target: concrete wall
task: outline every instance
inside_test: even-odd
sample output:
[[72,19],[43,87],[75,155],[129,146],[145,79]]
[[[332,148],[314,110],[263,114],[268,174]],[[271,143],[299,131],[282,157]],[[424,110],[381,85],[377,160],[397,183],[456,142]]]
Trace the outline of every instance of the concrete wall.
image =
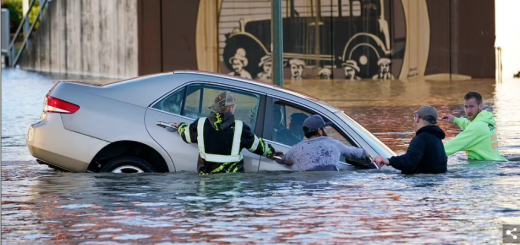
[[31,45],[22,58],[20,65],[23,69],[47,72],[117,78],[126,78],[138,76],[138,40],[137,17],[137,0],[53,0],[49,6],[48,13],[41,24],[40,28],[31,39]]

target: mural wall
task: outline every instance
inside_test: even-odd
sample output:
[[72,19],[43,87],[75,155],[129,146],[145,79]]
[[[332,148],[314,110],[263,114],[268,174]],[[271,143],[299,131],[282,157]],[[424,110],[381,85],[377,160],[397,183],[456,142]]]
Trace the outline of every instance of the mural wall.
[[[378,80],[406,79],[419,76],[434,79],[482,77],[494,78],[494,1],[488,0],[283,0],[283,57],[285,78],[295,80],[305,79]],[[223,73],[253,79],[270,80],[272,72],[271,47],[271,0],[138,0],[139,26],[139,74],[143,74],[181,69],[193,69]]]
[[[402,67],[406,44],[405,33],[402,29],[405,25],[403,7],[400,1],[366,0],[290,0],[282,2],[283,12],[284,57],[285,77],[292,79],[302,79],[309,78],[330,79],[334,78],[351,80],[366,79],[394,79],[394,74],[398,76]],[[262,79],[270,79],[272,67],[271,58],[271,1],[241,0],[223,0],[219,18],[219,41],[222,72],[247,78]],[[394,15],[401,15],[394,19],[394,25],[402,27],[400,31],[394,32],[389,24]]]

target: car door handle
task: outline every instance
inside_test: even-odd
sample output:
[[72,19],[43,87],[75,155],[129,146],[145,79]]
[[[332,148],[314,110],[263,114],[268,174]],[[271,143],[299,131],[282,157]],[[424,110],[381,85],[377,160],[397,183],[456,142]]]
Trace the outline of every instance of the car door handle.
[[171,128],[175,130],[177,130],[177,128],[170,124],[171,123],[161,121],[157,121],[156,124],[157,126],[165,128]]

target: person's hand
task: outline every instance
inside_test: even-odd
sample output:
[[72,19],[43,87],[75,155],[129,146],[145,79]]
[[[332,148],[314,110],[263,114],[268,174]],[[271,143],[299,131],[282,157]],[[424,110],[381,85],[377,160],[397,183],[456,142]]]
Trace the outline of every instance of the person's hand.
[[453,124],[454,120],[455,117],[453,115],[449,114],[446,115],[442,117],[442,121],[447,122]]
[[279,151],[275,150],[273,154],[269,156],[266,157],[272,160],[276,160],[277,158],[275,157],[279,157],[283,160],[284,153]]
[[170,124],[172,125],[172,126],[176,128],[179,128],[179,123],[174,123],[176,122]]
[[374,160],[375,163],[380,167],[384,166],[385,165],[389,165],[389,163],[388,159],[385,158],[381,156],[377,156]]
[[276,151],[276,149],[273,155],[276,156],[277,156],[283,159],[284,157],[284,153],[280,151]]

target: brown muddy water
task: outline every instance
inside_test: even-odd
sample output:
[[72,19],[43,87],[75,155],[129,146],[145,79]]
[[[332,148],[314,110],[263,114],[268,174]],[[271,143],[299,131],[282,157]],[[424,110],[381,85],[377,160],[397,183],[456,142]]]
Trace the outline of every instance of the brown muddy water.
[[[2,70],[2,244],[251,244],[372,244],[405,243],[428,244],[502,244],[502,224],[520,224],[520,114],[517,109],[519,103],[520,80],[511,80],[498,83],[492,80],[448,81],[359,81],[355,82],[335,81],[286,81],[286,86],[318,97],[344,109],[347,113],[379,138],[398,154],[404,152],[414,134],[411,122],[414,110],[425,104],[436,106],[440,114],[449,113],[462,116],[462,97],[469,90],[481,92],[485,100],[485,109],[495,113],[501,153],[512,161],[506,163],[490,162],[468,162],[464,154],[451,155],[447,174],[404,176],[393,170],[384,171],[378,170],[326,173],[307,173],[267,172],[207,176],[203,177],[190,173],[150,174],[133,175],[65,173],[37,164],[27,150],[25,138],[29,125],[37,121],[40,115],[44,96],[58,78],[20,70]],[[440,123],[451,140],[459,131],[455,126]]]

